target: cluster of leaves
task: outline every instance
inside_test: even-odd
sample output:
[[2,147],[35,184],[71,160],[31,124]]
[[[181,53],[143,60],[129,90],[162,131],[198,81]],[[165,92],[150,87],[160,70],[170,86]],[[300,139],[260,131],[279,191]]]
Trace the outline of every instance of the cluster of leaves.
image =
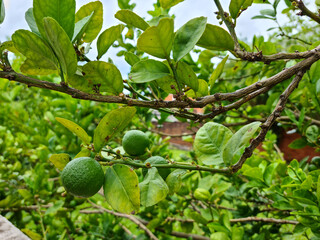
[[[120,239],[129,238],[147,239],[148,232],[140,228],[142,223],[160,238],[184,232],[184,237],[208,236],[212,239],[245,239],[318,239],[320,230],[320,181],[319,158],[314,158],[310,164],[307,158],[300,163],[294,160],[288,166],[276,150],[277,136],[269,132],[262,147],[263,151],[256,150],[236,174],[211,173],[236,164],[263,121],[273,109],[289,81],[279,83],[266,93],[239,107],[215,118],[215,123],[209,122],[200,127],[197,123],[179,118],[199,128],[194,141],[194,150],[178,157],[168,150],[166,141],[148,132],[154,144],[146,155],[135,158],[126,155],[121,147],[121,136],[130,123],[138,129],[152,128],[151,119],[155,117],[161,124],[171,115],[183,114],[184,110],[159,109],[162,114],[156,115],[150,110],[131,107],[119,107],[115,104],[104,105],[82,100],[77,100],[63,94],[46,90],[27,89],[20,85],[1,79],[0,146],[1,155],[0,184],[0,212],[33,239],[74,239]],[[1,60],[0,70],[7,71],[9,67],[5,61],[5,48],[18,56],[12,63],[13,70],[50,83],[58,83],[66,89],[70,86],[98,99],[104,96],[129,97],[133,100],[161,101],[172,92],[177,100],[190,101],[219,92],[232,92],[274,75],[286,68],[293,66],[301,60],[261,62],[241,61],[227,55],[227,50],[236,56],[234,37],[221,27],[207,23],[206,17],[193,18],[175,32],[174,19],[169,13],[170,8],[183,1],[158,0],[147,22],[133,11],[135,5],[128,0],[118,0],[120,10],[114,16],[123,23],[104,30],[101,34],[103,9],[101,1],[90,2],[75,12],[75,0],[34,0],[33,7],[26,12],[26,20],[31,30],[17,30],[9,41],[0,44]],[[268,19],[276,24],[270,39],[254,36],[250,43],[239,41],[240,47],[249,52],[267,55],[283,52],[309,51],[319,45],[319,32],[310,30],[319,27],[292,14],[297,7],[286,0],[288,8],[283,11],[291,22],[281,27],[277,19],[279,1],[231,0],[228,14],[216,16],[236,26],[236,20],[253,4],[264,4],[265,8],[254,19]],[[320,64],[318,60],[309,70],[294,93],[290,96],[284,118],[279,120],[278,127],[293,128],[303,136],[290,147],[299,148],[309,145],[318,150],[320,145],[320,128],[316,120],[320,114]],[[104,187],[105,198],[98,194],[87,200],[73,197],[65,192],[58,177],[59,173],[70,159],[82,156],[96,157],[104,167],[107,182],[113,183]],[[110,58],[107,62],[102,60],[111,46],[119,48],[119,54],[132,67],[126,81]],[[162,165],[147,166],[143,161],[152,155],[165,156],[173,169],[167,177],[161,178]],[[128,214],[136,212],[141,220],[140,225],[126,217],[121,217],[109,209]],[[90,61],[86,55],[96,38],[97,61]],[[204,114],[227,105],[229,101],[222,101],[220,105],[211,104],[204,107]],[[241,128],[230,129],[221,124],[246,125]],[[0,1],[0,24],[4,17],[3,1]],[[299,33],[292,35],[292,29]],[[193,113],[186,110],[190,117]],[[142,173],[148,168],[147,175]]]

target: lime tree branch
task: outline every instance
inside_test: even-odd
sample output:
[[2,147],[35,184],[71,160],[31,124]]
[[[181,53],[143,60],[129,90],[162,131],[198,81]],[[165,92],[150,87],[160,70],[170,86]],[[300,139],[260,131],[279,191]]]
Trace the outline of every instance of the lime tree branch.
[[319,16],[311,11],[307,8],[302,0],[296,0],[291,2],[293,3],[291,4],[294,4],[294,1],[296,5],[301,11],[301,12],[297,14],[300,15],[302,16],[305,15],[309,17],[315,21],[320,24],[320,16]]
[[280,117],[281,113],[284,109],[286,103],[290,95],[298,85],[304,74],[306,70],[302,70],[297,73],[295,77],[286,89],[280,96],[280,99],[277,105],[274,110],[267,119],[261,126],[261,131],[260,131],[258,136],[251,142],[250,146],[246,148],[240,159],[237,163],[232,166],[232,172],[237,172],[242,166],[245,162],[252,154],[254,150],[264,139],[267,133],[271,127],[278,117]]

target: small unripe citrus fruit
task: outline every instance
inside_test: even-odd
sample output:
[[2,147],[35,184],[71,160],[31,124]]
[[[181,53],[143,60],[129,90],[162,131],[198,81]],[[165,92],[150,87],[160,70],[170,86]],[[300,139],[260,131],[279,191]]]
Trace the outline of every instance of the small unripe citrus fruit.
[[82,197],[90,197],[97,193],[103,185],[104,179],[104,173],[101,166],[98,162],[91,158],[87,157],[81,157],[73,160],[68,163],[63,170],[61,175],[62,183],[67,192],[75,196]]
[[122,140],[122,144],[124,149],[126,153],[133,156],[137,156],[142,155],[147,152],[146,151],[146,150],[149,146],[150,142],[147,135],[143,132],[139,130],[131,130],[127,132],[126,133]]
[[194,193],[194,197],[199,200],[204,200],[204,201],[209,199],[210,197],[210,192],[208,190],[201,188],[197,188]]
[[[148,162],[152,168],[154,164],[168,164],[168,163],[165,159],[160,156],[154,156],[149,158],[143,163],[147,164]],[[157,169],[160,176],[165,180],[170,173],[171,172],[170,168],[159,168]],[[148,170],[147,168],[143,168],[142,171],[143,175],[146,175]]]

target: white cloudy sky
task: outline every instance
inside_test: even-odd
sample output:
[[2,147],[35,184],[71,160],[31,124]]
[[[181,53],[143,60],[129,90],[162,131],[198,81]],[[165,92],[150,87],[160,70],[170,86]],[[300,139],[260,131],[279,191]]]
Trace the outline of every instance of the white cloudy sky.
[[[208,17],[208,22],[214,24],[219,24],[213,12],[217,10],[214,4],[213,0],[187,0],[174,7],[170,10],[176,15],[175,26],[176,29],[183,25],[187,21],[195,17],[204,16]],[[32,7],[32,0],[5,0],[6,16],[4,22],[0,26],[0,41],[5,41],[16,29],[29,29],[24,19],[24,15],[28,8]],[[266,8],[268,5],[260,4],[255,4],[247,10],[245,14],[241,15],[238,21],[236,30],[238,35],[243,38],[244,37],[252,39],[253,35],[266,35],[265,30],[275,25],[272,21],[266,20],[251,20],[251,17],[259,14],[260,9]],[[117,3],[117,0],[101,0],[104,6],[104,21],[103,30],[111,26],[118,24],[118,20],[114,18],[114,14],[119,10]],[[147,11],[153,9],[152,5],[156,0],[133,0],[137,5],[135,12],[148,20],[149,18]],[[112,57],[117,66],[117,62],[124,67],[122,60],[118,60],[113,57],[116,52],[111,50],[105,57]],[[77,10],[83,5],[91,1],[89,0],[77,0]],[[229,1],[222,0],[225,9],[228,10]],[[284,8],[285,4],[281,1],[280,8]]]

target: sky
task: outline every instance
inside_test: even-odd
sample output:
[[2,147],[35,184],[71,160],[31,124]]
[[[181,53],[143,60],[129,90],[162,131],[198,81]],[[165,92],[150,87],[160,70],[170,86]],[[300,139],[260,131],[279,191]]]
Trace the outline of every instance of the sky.
[[[208,18],[208,23],[219,25],[218,21],[215,16],[214,12],[217,11],[213,0],[186,0],[172,8],[171,13],[175,14],[175,30],[194,17],[204,16]],[[6,41],[17,29],[29,29],[29,28],[24,18],[25,13],[32,5],[32,0],[5,0],[6,16],[4,22],[0,26],[0,41]],[[253,4],[253,6],[247,9],[245,13],[238,17],[236,31],[240,39],[246,38],[250,41],[254,35],[262,35],[267,36],[266,29],[277,26],[272,21],[268,20],[251,20],[253,16],[258,15],[261,9],[264,9],[268,6],[264,4]],[[117,4],[117,0],[101,0],[104,7],[104,22],[102,31],[112,26],[119,24],[119,21],[113,16],[119,9]],[[148,21],[150,18],[146,11],[154,9],[152,5],[157,0],[133,0],[137,5],[134,11]],[[129,66],[121,59],[117,59],[115,55],[117,51],[116,49],[110,49],[106,55],[100,60],[105,60],[109,57],[111,57],[116,65],[120,67],[121,72],[126,72],[129,70]],[[87,0],[77,0],[77,9],[91,1]],[[228,10],[228,5],[230,1],[222,0],[221,2],[225,10]],[[94,59],[96,55],[96,46],[93,42],[93,49],[89,56],[93,56]],[[279,6],[282,10],[285,6],[282,0]]]

